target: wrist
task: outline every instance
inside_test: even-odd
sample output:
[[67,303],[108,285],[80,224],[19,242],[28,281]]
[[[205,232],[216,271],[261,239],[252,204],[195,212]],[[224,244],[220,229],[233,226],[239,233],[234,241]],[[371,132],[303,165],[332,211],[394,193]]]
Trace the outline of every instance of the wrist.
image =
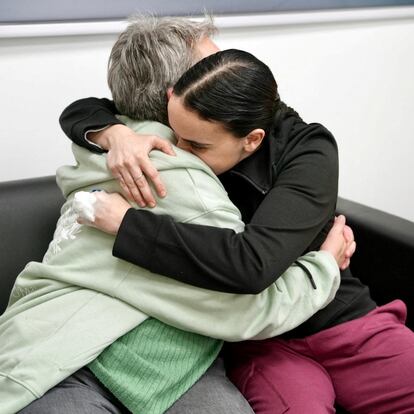
[[92,132],[92,131],[88,133],[88,139],[94,143],[100,146],[104,150],[108,151],[112,148],[113,143],[121,134],[123,129],[128,128],[122,124],[114,124],[116,125],[111,125],[104,129],[100,131]]
[[340,265],[339,260],[340,260],[338,256],[331,250],[327,248],[322,248],[322,246],[320,250],[319,249],[319,253],[320,253],[326,257],[329,257],[331,261],[334,261],[336,265],[337,266],[339,267]]

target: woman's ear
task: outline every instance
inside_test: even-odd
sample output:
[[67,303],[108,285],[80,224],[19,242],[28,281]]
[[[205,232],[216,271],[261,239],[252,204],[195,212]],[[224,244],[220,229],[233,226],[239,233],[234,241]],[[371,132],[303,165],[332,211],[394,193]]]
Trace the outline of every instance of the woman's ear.
[[254,152],[258,149],[262,142],[264,137],[265,137],[265,131],[262,129],[258,128],[253,130],[245,137],[244,150],[249,153],[253,153]]
[[167,90],[167,101],[169,101],[169,100],[173,94],[173,88],[171,87],[170,86]]

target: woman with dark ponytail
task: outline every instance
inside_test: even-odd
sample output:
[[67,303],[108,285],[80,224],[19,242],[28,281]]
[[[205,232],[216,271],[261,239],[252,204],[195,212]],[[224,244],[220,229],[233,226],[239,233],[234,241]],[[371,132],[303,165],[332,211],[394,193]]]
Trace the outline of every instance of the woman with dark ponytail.
[[177,136],[177,146],[192,152],[205,161],[217,175],[224,173],[257,150],[272,128],[276,113],[280,105],[276,82],[270,69],[262,62],[249,53],[239,50],[231,49],[214,54],[190,68],[179,80],[169,94],[168,114],[170,124]]
[[234,49],[230,49],[211,55],[201,63],[190,68],[178,81],[174,87],[174,94],[182,98],[186,107],[198,113],[202,118],[222,123],[237,137],[245,137],[252,129],[263,128],[267,134],[273,125],[274,117],[280,101],[277,89],[277,84],[269,67],[248,52]]
[[[338,179],[337,147],[333,136],[320,124],[307,124],[292,110],[280,101],[275,80],[269,68],[249,53],[237,50],[228,50],[210,55],[189,69],[169,92],[168,113],[169,122],[177,137],[177,146],[193,153],[203,160],[218,176],[235,205],[239,208],[246,226],[244,231],[238,234],[226,229],[175,222],[169,216],[157,216],[148,211],[131,210],[126,202],[113,251],[114,255],[157,273],[203,288],[235,293],[256,294],[278,279],[282,272],[304,252],[318,249],[332,225],[335,214]],[[349,272],[349,260],[356,246],[350,230],[345,236],[348,241],[347,258],[341,265],[341,285],[333,301],[297,328],[280,337],[259,341],[249,341],[226,345],[225,359],[229,376],[250,403],[256,414],[291,413],[333,413],[337,402],[352,413],[410,413],[414,404],[414,335],[404,324],[406,313],[405,305],[399,300],[377,308],[365,286]],[[91,115],[83,129],[98,124]],[[104,209],[114,208],[108,203]]]

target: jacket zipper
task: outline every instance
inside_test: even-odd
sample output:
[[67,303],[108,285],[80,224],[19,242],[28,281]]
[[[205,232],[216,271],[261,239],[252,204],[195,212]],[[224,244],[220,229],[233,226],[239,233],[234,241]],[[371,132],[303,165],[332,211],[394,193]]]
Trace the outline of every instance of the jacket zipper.
[[261,187],[257,184],[250,178],[244,174],[237,171],[231,171],[231,174],[239,176],[244,179],[250,184],[257,190],[262,194],[264,195],[268,193],[268,190],[266,190]]

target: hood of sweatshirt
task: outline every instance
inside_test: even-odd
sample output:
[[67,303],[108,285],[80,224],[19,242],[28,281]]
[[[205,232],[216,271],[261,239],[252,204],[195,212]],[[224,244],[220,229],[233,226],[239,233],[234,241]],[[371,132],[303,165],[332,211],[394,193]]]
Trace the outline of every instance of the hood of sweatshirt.
[[[77,165],[60,167],[57,171],[56,175],[58,184],[66,198],[71,197],[75,192],[80,191],[104,190],[110,192],[121,192],[120,187],[112,175],[106,164],[107,158],[106,153],[100,154],[94,153],[73,143],[72,149]],[[158,150],[151,151],[150,157],[155,167],[159,171],[181,168],[191,168],[201,170],[213,177],[222,186],[220,182],[211,169],[200,159],[192,154],[177,147],[173,146],[176,156],[170,156]],[[125,116],[118,116],[119,119],[138,134],[148,134],[157,135],[169,141],[174,145],[176,141],[173,131],[168,127],[158,122],[152,121],[139,121],[133,120]]]

